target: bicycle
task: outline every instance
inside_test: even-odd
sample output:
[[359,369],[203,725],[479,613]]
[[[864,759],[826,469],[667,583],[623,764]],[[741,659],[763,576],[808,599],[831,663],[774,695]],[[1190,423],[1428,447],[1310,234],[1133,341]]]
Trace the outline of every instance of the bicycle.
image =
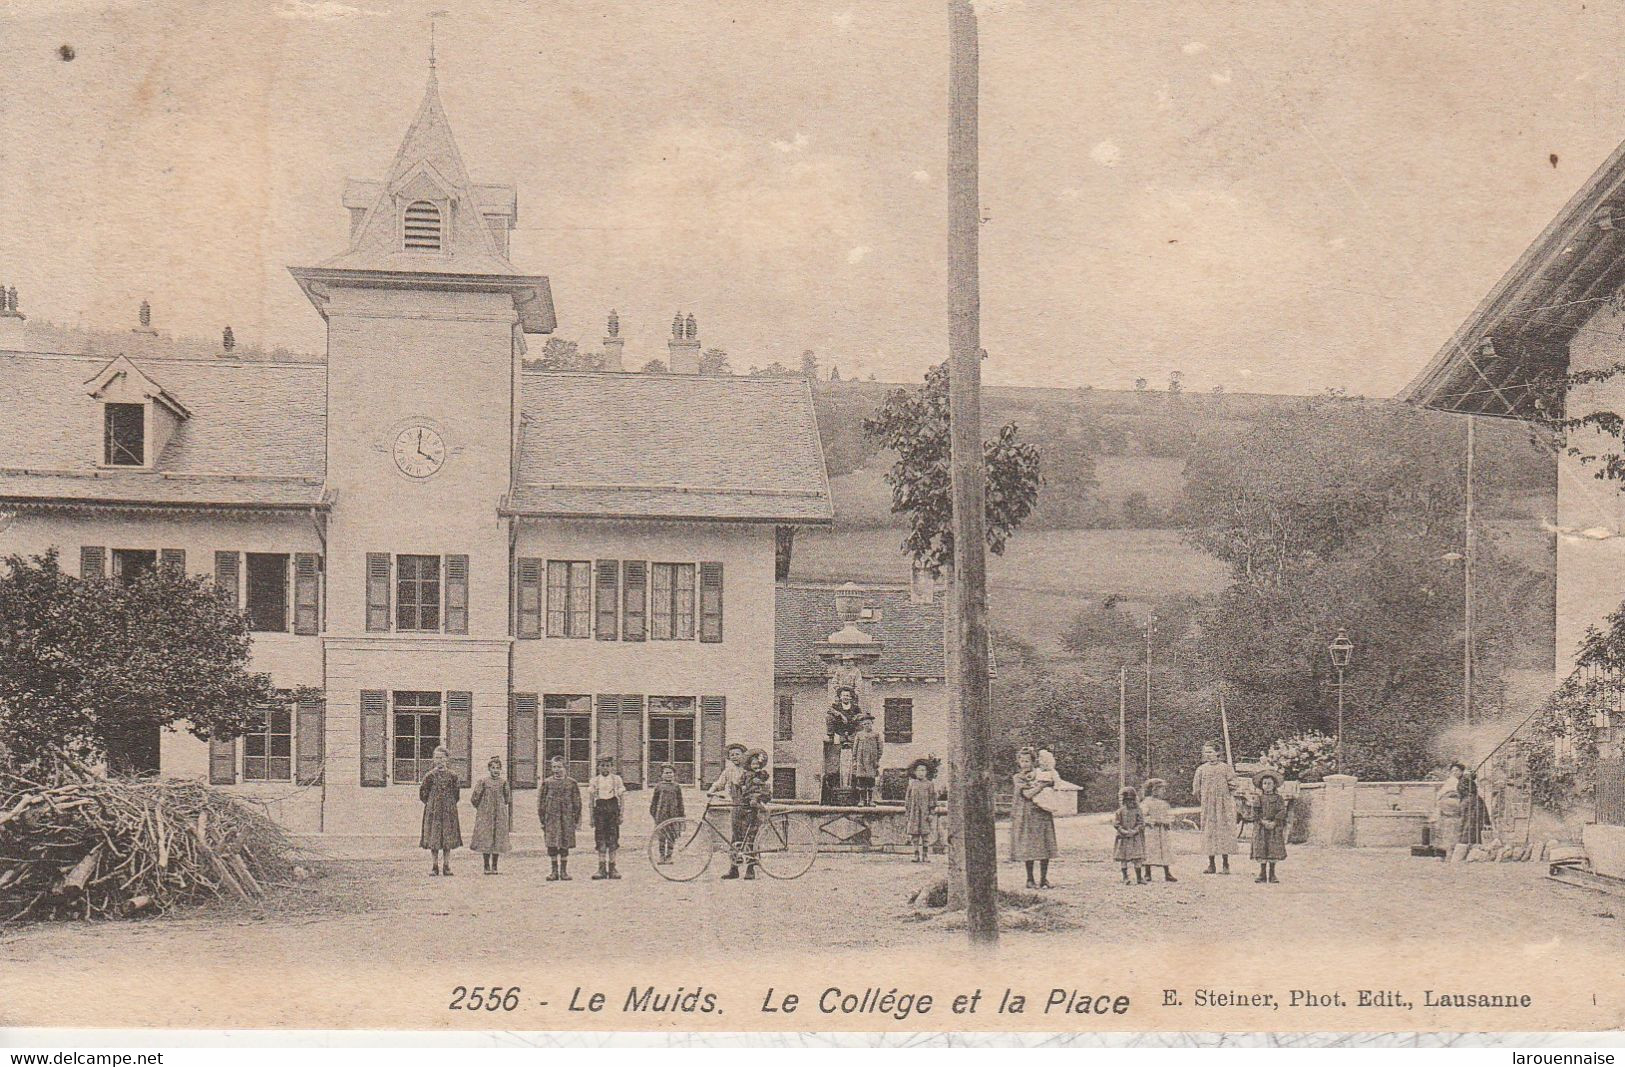
[[[718,852],[726,852],[730,863],[746,871],[753,864],[772,879],[786,880],[799,878],[812,868],[818,853],[817,829],[804,820],[795,820],[786,812],[769,813],[764,817],[751,842],[736,844],[705,817],[715,808],[730,808],[734,805],[712,805],[709,801],[698,818],[682,817],[666,820],[657,825],[649,840],[648,851],[651,864],[662,877],[675,882],[691,881],[703,875]],[[662,847],[663,840],[670,842],[668,847]]]

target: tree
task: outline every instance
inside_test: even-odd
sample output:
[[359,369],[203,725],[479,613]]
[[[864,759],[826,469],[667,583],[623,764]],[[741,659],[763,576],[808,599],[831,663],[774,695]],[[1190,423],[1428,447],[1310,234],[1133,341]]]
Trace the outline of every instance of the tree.
[[1134,381],[1134,388],[1136,393],[1143,394],[1147,392],[1149,385],[1148,380],[1143,377],[1137,377]]
[[829,376],[829,381],[832,383],[838,383],[842,380],[837,366],[832,365]]
[[55,550],[38,557],[9,556],[0,566],[0,751],[22,766],[38,766],[59,756],[90,761],[105,757],[116,770],[132,751],[162,728],[183,722],[195,736],[235,736],[263,718],[263,709],[277,698],[268,675],[247,671],[251,640],[245,617],[218,595],[208,580],[161,568],[130,581],[73,577],[61,572]]
[[548,337],[538,358],[524,361],[524,369],[532,371],[600,371],[604,369],[604,359],[602,353],[583,353],[576,341],[555,337]]
[[[892,490],[892,513],[907,516],[911,528],[901,547],[919,564],[935,576],[953,564],[953,540],[950,489],[947,363],[930,368],[922,386],[914,390],[896,389],[889,394],[878,411],[863,422],[866,435],[898,456],[884,477]],[[1012,533],[1033,512],[1042,480],[1039,452],[1021,439],[1016,423],[1006,423],[984,447],[987,483],[986,504],[987,548],[1000,555]]]
[[669,372],[666,362],[657,358],[649,360],[640,369],[642,373],[657,374],[665,374]]
[[775,361],[765,367],[759,368],[753,365],[749,371],[749,376],[755,377],[786,378],[800,377],[800,373],[785,366],[779,361]]
[[818,360],[813,350],[804,350],[801,356],[801,374],[809,380],[816,381],[818,377]]
[[1183,392],[1183,372],[1179,370],[1173,370],[1169,372],[1168,389],[1170,396],[1176,396]]
[[731,376],[733,372],[727,352],[718,348],[712,348],[704,351],[699,361],[698,370],[701,375],[718,376]]

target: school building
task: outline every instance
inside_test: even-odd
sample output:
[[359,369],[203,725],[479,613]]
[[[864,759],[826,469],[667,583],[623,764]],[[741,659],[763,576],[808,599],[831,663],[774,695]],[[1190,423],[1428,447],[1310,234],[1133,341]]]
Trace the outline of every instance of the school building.
[[330,260],[290,272],[328,328],[326,359],[303,361],[244,356],[227,337],[208,359],[183,354],[142,320],[117,353],[38,350],[13,297],[0,315],[0,379],[13,399],[0,466],[0,552],[40,553],[53,546],[85,574],[127,577],[161,565],[211,575],[251,620],[254,667],[288,690],[307,686],[320,695],[273,710],[247,736],[205,743],[182,731],[155,733],[146,749],[123,754],[132,769],[202,777],[266,797],[293,830],[398,834],[418,817],[417,783],[437,745],[446,745],[466,783],[492,754],[504,757],[515,785],[528,788],[555,753],[585,778],[595,755],[612,754],[632,786],[669,761],[685,783],[715,776],[729,739],[771,749],[775,725],[776,581],[787,576],[794,530],[832,522],[831,499],[807,381],[699,375],[700,340],[693,316],[674,321],[666,374],[620,373],[622,340],[612,315],[604,344],[608,373],[525,372],[526,341],[556,328],[548,278],[520,272],[507,258],[518,211],[514,188],[470,181],[431,78],[420,108],[383,180],[350,180],[341,197],[349,216],[348,248]]

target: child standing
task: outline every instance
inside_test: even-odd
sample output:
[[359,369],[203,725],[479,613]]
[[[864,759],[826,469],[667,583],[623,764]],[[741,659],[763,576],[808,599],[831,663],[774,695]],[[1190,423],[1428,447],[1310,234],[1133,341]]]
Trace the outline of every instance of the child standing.
[[661,779],[652,792],[650,812],[657,833],[659,864],[670,864],[672,848],[681,827],[661,825],[669,820],[678,819],[685,815],[684,803],[681,789],[676,783],[675,768],[668,764],[661,768]]
[[502,760],[493,755],[488,761],[488,776],[476,783],[470,795],[470,801],[476,812],[475,821],[470,842],[471,849],[482,854],[485,875],[497,875],[499,855],[510,850],[510,819],[511,785],[502,778]]
[[1145,883],[1145,872],[1142,865],[1145,857],[1145,818],[1139,806],[1137,793],[1131,786],[1122,790],[1120,796],[1121,803],[1114,816],[1113,825],[1116,834],[1112,858],[1121,864],[1123,882],[1128,885],[1130,865],[1134,868],[1136,884]]
[[859,793],[859,803],[864,806],[872,806],[875,802],[875,787],[879,774],[884,745],[881,739],[874,731],[874,718],[864,713],[859,719],[858,730],[852,745],[853,783]]
[[443,746],[435,749],[432,769],[425,774],[420,784],[420,800],[424,805],[420,843],[420,847],[431,851],[432,865],[431,876],[451,876],[449,852],[463,844],[457,807],[461,788],[457,775],[449,769],[449,751]]
[[619,879],[616,864],[625,787],[623,779],[616,771],[615,757],[601,756],[598,762],[598,772],[588,786],[593,804],[592,816],[595,844],[599,859],[599,870],[592,876],[594,880]]
[[[738,806],[734,809],[732,830],[736,856],[741,850],[747,855],[744,880],[754,880],[756,876],[755,845],[754,840],[766,811],[771,788],[767,767],[768,759],[766,752],[760,749],[751,749],[744,757],[742,765],[743,774],[740,784],[740,798]],[[736,879],[740,877],[737,864],[733,864],[723,879]]]
[[931,777],[932,763],[923,757],[915,759],[910,766],[904,808],[905,824],[914,852],[914,863],[928,863],[929,840],[932,833],[936,802],[935,784]]
[[576,845],[576,832],[581,820],[582,802],[580,785],[568,775],[566,758],[558,754],[549,761],[551,775],[542,782],[538,792],[538,814],[552,868],[546,880],[571,880],[567,865],[569,853]]
[[1165,798],[1166,782],[1159,778],[1151,778],[1145,782],[1143,787],[1145,798],[1141,804],[1145,825],[1145,853],[1143,864],[1147,881],[1152,880],[1152,868],[1159,866],[1163,868],[1166,882],[1178,882],[1171,874],[1171,863],[1173,854],[1171,838],[1172,809]]
[[1259,874],[1255,881],[1259,883],[1278,883],[1275,868],[1276,862],[1286,859],[1287,816],[1289,804],[1279,793],[1281,778],[1274,771],[1261,771],[1254,780],[1260,794],[1257,801],[1252,807],[1251,818],[1255,825],[1251,849],[1251,858],[1260,863]]

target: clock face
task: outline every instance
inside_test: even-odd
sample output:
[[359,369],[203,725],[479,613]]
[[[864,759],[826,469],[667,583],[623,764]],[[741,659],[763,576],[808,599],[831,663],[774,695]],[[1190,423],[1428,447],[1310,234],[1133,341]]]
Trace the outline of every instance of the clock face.
[[425,479],[437,473],[443,465],[446,457],[446,448],[443,438],[435,429],[424,426],[413,426],[405,428],[397,435],[393,450],[394,461],[401,472],[412,478]]

